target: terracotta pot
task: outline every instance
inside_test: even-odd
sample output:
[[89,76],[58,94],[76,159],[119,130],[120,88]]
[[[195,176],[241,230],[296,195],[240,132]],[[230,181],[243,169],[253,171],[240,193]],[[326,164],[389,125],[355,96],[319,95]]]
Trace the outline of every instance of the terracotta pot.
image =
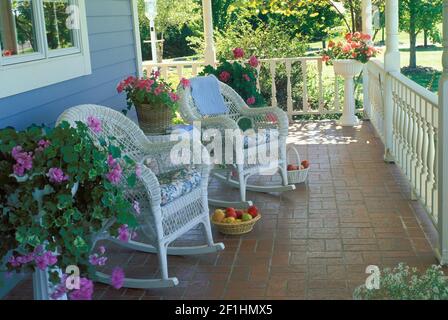
[[163,104],[135,104],[139,125],[146,135],[162,135],[166,134],[167,130],[171,125],[171,121],[173,117],[173,113],[171,109],[167,106]]

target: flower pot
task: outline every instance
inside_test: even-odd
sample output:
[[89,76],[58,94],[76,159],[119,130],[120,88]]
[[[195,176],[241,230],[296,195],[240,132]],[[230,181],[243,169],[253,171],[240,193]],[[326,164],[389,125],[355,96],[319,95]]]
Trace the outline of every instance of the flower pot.
[[341,118],[338,122],[339,125],[344,126],[352,126],[357,125],[359,121],[355,114],[355,105],[354,88],[354,84],[353,77],[360,73],[363,68],[363,64],[357,60],[351,59],[343,59],[339,60],[334,60],[334,70],[335,74],[343,77],[345,82],[344,91],[344,104],[343,113]]
[[171,121],[173,116],[172,110],[167,106],[163,104],[135,104],[139,125],[146,135],[161,135],[166,134],[167,130],[171,125]]

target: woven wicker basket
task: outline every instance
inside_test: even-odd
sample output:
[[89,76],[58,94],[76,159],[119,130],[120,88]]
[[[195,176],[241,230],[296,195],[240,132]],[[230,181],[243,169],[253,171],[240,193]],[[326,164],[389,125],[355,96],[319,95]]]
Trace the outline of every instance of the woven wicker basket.
[[[287,172],[288,178],[288,183],[297,184],[305,182],[307,180],[309,169],[309,167],[305,169],[294,170],[290,171]],[[288,150],[287,153],[289,157],[289,155],[291,151],[295,154],[296,158],[297,165],[300,166],[301,164],[301,159],[298,150],[293,146],[288,146]]]
[[163,104],[137,104],[135,105],[137,113],[139,125],[140,127],[146,135],[162,135],[166,134],[167,130],[171,125],[171,121],[173,117],[172,110],[167,106]]
[[259,213],[256,217],[248,221],[241,222],[235,223],[222,223],[213,221],[212,216],[211,214],[210,219],[212,223],[218,230],[220,232],[223,234],[230,235],[241,235],[250,232],[253,228],[255,224],[259,219],[260,221],[261,216]]

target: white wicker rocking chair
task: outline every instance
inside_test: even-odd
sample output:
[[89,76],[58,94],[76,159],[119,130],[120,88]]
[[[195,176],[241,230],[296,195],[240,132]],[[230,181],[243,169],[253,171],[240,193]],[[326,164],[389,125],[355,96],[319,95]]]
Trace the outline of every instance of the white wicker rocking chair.
[[[152,288],[171,287],[178,284],[178,278],[168,276],[167,254],[174,255],[188,255],[217,252],[224,249],[224,245],[220,243],[214,243],[210,226],[207,191],[209,171],[209,165],[205,164],[190,166],[181,165],[174,166],[170,160],[169,155],[175,142],[151,142],[136,124],[121,113],[106,107],[94,105],[81,105],[66,110],[56,122],[68,121],[73,126],[77,120],[85,122],[90,115],[102,120],[102,136],[113,136],[121,146],[123,154],[127,155],[141,165],[142,173],[136,188],[127,191],[127,195],[130,201],[139,200],[141,213],[138,217],[140,235],[144,237],[144,242],[138,242],[134,241],[122,242],[110,237],[106,234],[96,235],[95,240],[106,239],[129,248],[144,252],[158,254],[161,273],[161,279],[137,279],[125,278],[123,287],[132,288]],[[186,193],[178,195],[173,199],[160,196],[165,186],[170,187],[169,182],[161,181],[163,175],[165,181],[170,172],[178,172],[187,168],[194,170],[199,182]],[[204,246],[188,247],[168,247],[175,239],[201,223],[208,243]],[[104,283],[111,283],[110,276],[97,271],[97,280]],[[203,158],[208,156],[207,150],[202,146],[193,150],[201,150]],[[148,158],[152,160],[151,169],[148,167]],[[93,138],[98,137],[92,133]]]
[[[239,129],[239,121],[243,119],[249,119],[254,130],[256,133],[259,129],[274,130],[278,133],[278,152],[279,158],[274,168],[270,165],[266,165],[259,163],[255,165],[247,163],[247,148],[238,149],[238,145],[234,145],[234,152],[236,158],[244,159],[243,164],[234,163],[231,167],[235,169],[234,173],[230,170],[223,174],[220,170],[212,171],[213,176],[227,184],[240,190],[240,201],[225,201],[208,198],[211,205],[225,207],[229,206],[242,207],[253,205],[251,201],[247,201],[246,196],[246,190],[258,192],[283,192],[295,189],[295,184],[288,184],[287,167],[287,163],[286,140],[288,133],[289,122],[286,113],[278,107],[249,108],[240,95],[229,86],[222,82],[218,81],[220,93],[223,96],[227,111],[219,114],[203,114],[196,104],[192,94],[192,90],[190,86],[183,88],[181,84],[179,85],[178,92],[180,96],[180,114],[185,121],[191,124],[199,121],[202,129],[217,129],[223,132],[227,129]],[[282,185],[253,185],[247,184],[247,180],[251,176],[262,173],[264,174],[269,173],[273,174],[279,171],[282,178]],[[255,147],[259,147],[268,140],[265,140],[261,143],[256,138]],[[233,178],[235,172],[238,176],[238,180]]]

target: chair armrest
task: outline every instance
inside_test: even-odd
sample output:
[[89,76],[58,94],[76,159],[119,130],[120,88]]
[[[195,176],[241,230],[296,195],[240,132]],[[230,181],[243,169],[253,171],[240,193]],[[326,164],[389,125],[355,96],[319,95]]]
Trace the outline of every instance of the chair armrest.
[[287,114],[284,111],[277,107],[267,107],[253,108],[245,107],[239,110],[242,116],[252,119],[257,125],[264,124],[269,127],[274,127],[278,128],[280,135],[286,136],[288,135],[289,123]]
[[238,124],[234,120],[227,116],[215,116],[217,117],[213,117],[205,118],[201,119],[201,126],[205,128],[227,129],[239,129],[239,128]]

